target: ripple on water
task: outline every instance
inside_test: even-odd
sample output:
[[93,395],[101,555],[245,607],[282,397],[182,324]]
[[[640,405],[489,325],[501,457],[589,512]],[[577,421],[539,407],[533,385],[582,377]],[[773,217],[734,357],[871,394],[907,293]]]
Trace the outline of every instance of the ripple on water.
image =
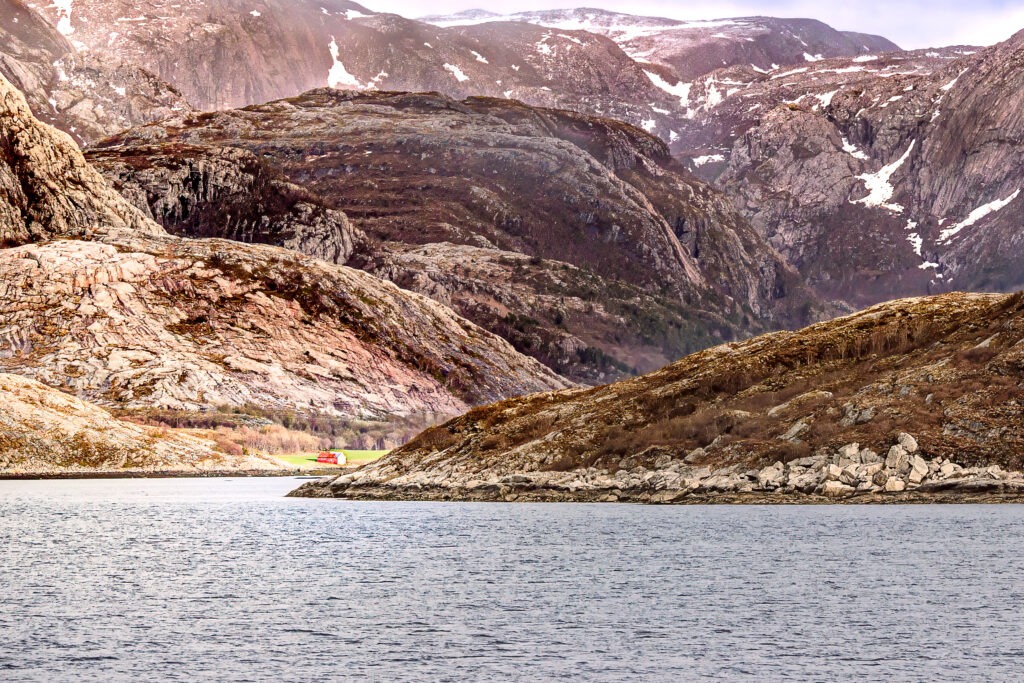
[[1024,507],[1012,506],[669,507],[341,502],[282,498],[296,482],[282,479],[0,482],[0,640],[0,680],[306,680],[352,678],[383,680],[624,680],[748,679],[1018,680],[1024,678],[1024,650],[1020,645],[1024,524]]

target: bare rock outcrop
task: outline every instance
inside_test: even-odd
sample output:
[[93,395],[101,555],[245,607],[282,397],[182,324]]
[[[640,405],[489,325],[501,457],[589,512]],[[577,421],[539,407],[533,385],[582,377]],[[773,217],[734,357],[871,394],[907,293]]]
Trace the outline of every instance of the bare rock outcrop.
[[221,241],[148,238],[133,234],[101,241],[59,241],[0,250],[0,338],[5,341],[0,364],[5,371],[27,375],[106,405],[128,408],[158,407],[194,410],[223,405],[305,409],[339,415],[372,417],[416,413],[450,414],[500,396],[567,385],[557,375],[428,298],[412,294],[362,272],[313,260],[287,250]]
[[358,252],[366,251],[367,236],[349,221],[344,212],[326,206],[320,197],[288,180],[252,152],[235,147],[206,147],[194,145],[153,146],[134,148],[100,149],[88,154],[88,160],[102,171],[118,191],[172,234],[196,238],[221,238],[244,242],[276,245],[334,263],[345,264]]
[[85,161],[73,140],[65,134],[35,119],[21,93],[0,75],[0,196],[4,200],[0,205],[0,245],[9,246],[61,236],[70,237],[86,237],[122,230],[134,231],[140,234],[162,234],[163,230],[111,188],[101,175]]
[[[349,243],[333,252],[357,266],[447,303],[456,300],[461,314],[510,340],[516,348],[581,381],[600,382],[637,370],[644,372],[707,345],[764,330],[808,322],[824,308],[803,286],[798,276],[717,191],[685,172],[656,137],[620,122],[502,100],[473,98],[460,102],[435,94],[384,93],[360,94],[321,89],[290,99],[233,111],[185,117],[131,130],[99,143],[87,156],[119,187],[174,234],[227,237],[296,247],[313,254],[305,244]],[[320,226],[300,227],[301,219],[278,197],[299,196],[315,212],[346,215],[354,227],[339,240],[324,240]],[[510,264],[541,271],[540,277],[509,281]],[[469,281],[450,276],[456,270],[473,271]],[[593,326],[584,343],[571,339]],[[614,320],[631,331],[617,335]],[[274,227],[281,217],[287,220],[287,230]],[[360,242],[357,231],[365,232],[371,243]],[[269,227],[252,214],[268,215]]]
[[68,30],[68,25],[54,26],[48,23],[31,7],[18,0],[0,0],[0,73],[25,95],[35,115],[69,133],[77,142],[86,143],[132,126],[165,118],[191,109],[180,92],[141,67],[111,55],[83,51],[81,42],[73,41],[73,34],[64,35],[59,29]]
[[252,404],[353,416],[404,415],[414,413],[448,414],[501,397],[568,386],[569,382],[441,305],[360,271],[323,262],[286,249],[218,240],[183,239],[170,236],[117,193],[85,160],[68,136],[35,120],[18,92],[0,78],[0,132],[4,143],[0,160],[0,186],[10,200],[0,220],[5,246],[0,253],[0,370],[30,376],[109,406],[199,408]]
[[688,91],[694,117],[680,128],[674,149],[701,177],[716,181],[759,232],[797,268],[820,294],[864,305],[891,298],[954,290],[1012,291],[1024,285],[1024,273],[1016,256],[1024,236],[1020,228],[1024,207],[1024,178],[1019,162],[1022,125],[1020,94],[1024,77],[1024,34],[989,48],[959,47],[866,55],[852,59],[832,59],[762,72],[738,66],[717,71]]

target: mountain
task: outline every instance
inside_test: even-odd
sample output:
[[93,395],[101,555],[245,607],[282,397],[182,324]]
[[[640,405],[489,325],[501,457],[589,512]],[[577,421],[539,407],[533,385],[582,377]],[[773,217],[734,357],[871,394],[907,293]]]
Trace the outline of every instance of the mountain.
[[790,19],[767,17],[748,17],[695,21],[639,16],[590,8],[575,8],[525,12],[503,15],[472,9],[455,15],[422,17],[421,21],[445,27],[470,26],[486,23],[523,22],[563,31],[583,31],[608,37],[635,61],[668,69],[677,80],[691,81],[725,66],[747,65],[765,70],[785,65],[831,58],[900,50],[898,46],[883,37],[840,31],[814,19]]
[[951,294],[892,302],[796,332],[781,332],[702,351],[654,373],[610,385],[528,396],[477,409],[426,432],[383,459],[351,475],[306,485],[294,495],[358,498],[521,500],[618,500],[648,502],[697,502],[709,500],[783,501],[800,494],[870,500],[920,500],[924,494],[946,494],[962,500],[983,494],[1024,494],[1024,437],[1019,428],[1024,412],[1020,379],[1024,366],[1024,295]]
[[720,340],[804,321],[824,310],[779,257],[713,188],[693,177],[672,159],[664,143],[643,131],[616,121],[489,98],[471,98],[460,102],[435,94],[359,93],[322,89],[289,99],[232,111],[181,117],[126,132],[95,145],[88,156],[123,193],[175,235],[210,236],[295,246],[309,254],[355,265],[452,306],[464,316],[511,341],[521,351],[578,380],[592,382],[656,367]]
[[180,93],[148,72],[134,65],[81,52],[53,26],[19,0],[0,0],[0,73],[25,94],[36,116],[68,132],[79,142],[85,142],[109,135],[128,127],[157,120],[191,109]]
[[540,106],[562,106],[642,123],[666,116],[655,111],[674,99],[651,82],[641,67],[608,38],[584,32],[560,33],[526,23],[445,29],[391,14],[379,14],[346,0],[210,0],[129,2],[125,0],[77,0],[68,12],[56,5],[36,8],[54,25],[60,25],[87,53],[138,64],[180,89],[190,103],[202,110],[228,109],[292,96],[323,86],[362,90],[437,91],[459,99],[474,95],[517,98]]
[[174,238],[116,193],[84,159],[72,139],[33,118],[22,95],[0,79],[0,189],[8,199],[0,213],[0,328],[5,350],[0,356],[1,371],[33,378],[106,406],[121,408],[158,407],[192,411],[251,404],[276,409],[368,418],[417,413],[449,414],[496,398],[568,386],[565,380],[439,304],[354,269],[333,265],[285,249],[217,240]]
[[445,27],[371,10],[345,0],[189,0],[151,0],[141,3],[118,0],[78,0],[67,10],[55,4],[37,9],[55,26],[60,26],[86,53],[138,64],[179,89],[191,104],[203,110],[227,109],[289,97],[322,86],[359,90],[434,91],[459,99],[474,96],[513,98],[537,106],[561,108],[628,121],[671,142],[688,115],[684,94],[691,81],[724,64],[789,64],[807,59],[897,49],[882,38],[847,35],[814,21],[759,18],[690,23],[584,10],[549,13],[517,17],[515,21],[461,22]]
[[[767,74],[733,69],[727,73],[735,88],[723,97],[717,91],[687,128],[681,128],[678,147],[705,178],[713,179],[760,232],[823,294],[863,304],[900,296],[959,289],[1007,291],[1024,285],[1024,270],[1011,254],[1024,237],[1020,227],[1024,202],[1018,194],[1024,184],[1020,159],[1021,124],[1016,93],[1022,77],[1024,36],[1019,35],[1000,45],[983,50],[952,48],[817,62],[808,66]],[[711,75],[724,81],[726,71]]]

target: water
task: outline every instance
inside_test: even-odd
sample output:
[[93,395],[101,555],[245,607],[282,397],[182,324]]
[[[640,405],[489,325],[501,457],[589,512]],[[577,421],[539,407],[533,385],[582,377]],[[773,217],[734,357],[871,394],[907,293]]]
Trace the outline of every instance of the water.
[[778,507],[650,507],[611,505],[376,503],[286,499],[281,496],[300,482],[291,479],[0,481],[0,680],[72,681],[573,680],[1021,680],[1024,676],[1024,553],[1024,506]]

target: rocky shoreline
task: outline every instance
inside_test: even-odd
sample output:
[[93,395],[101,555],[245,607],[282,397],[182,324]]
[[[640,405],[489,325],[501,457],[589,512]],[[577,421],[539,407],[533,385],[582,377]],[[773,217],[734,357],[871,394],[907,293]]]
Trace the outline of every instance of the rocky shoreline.
[[592,468],[564,472],[538,471],[472,479],[464,475],[444,480],[421,471],[390,478],[385,467],[372,465],[352,473],[307,483],[288,495],[295,497],[341,498],[353,500],[523,502],[612,502],[654,504],[710,504],[961,503],[1024,502],[1024,473],[1007,471],[998,466],[966,467],[944,458],[928,459],[921,453],[913,436],[903,433],[884,456],[853,442],[831,452],[823,449],[814,455],[784,463],[779,461],[758,470],[735,465],[718,468],[697,464],[705,454],[699,448],[681,461],[659,460],[653,470],[642,467],[614,472]]

